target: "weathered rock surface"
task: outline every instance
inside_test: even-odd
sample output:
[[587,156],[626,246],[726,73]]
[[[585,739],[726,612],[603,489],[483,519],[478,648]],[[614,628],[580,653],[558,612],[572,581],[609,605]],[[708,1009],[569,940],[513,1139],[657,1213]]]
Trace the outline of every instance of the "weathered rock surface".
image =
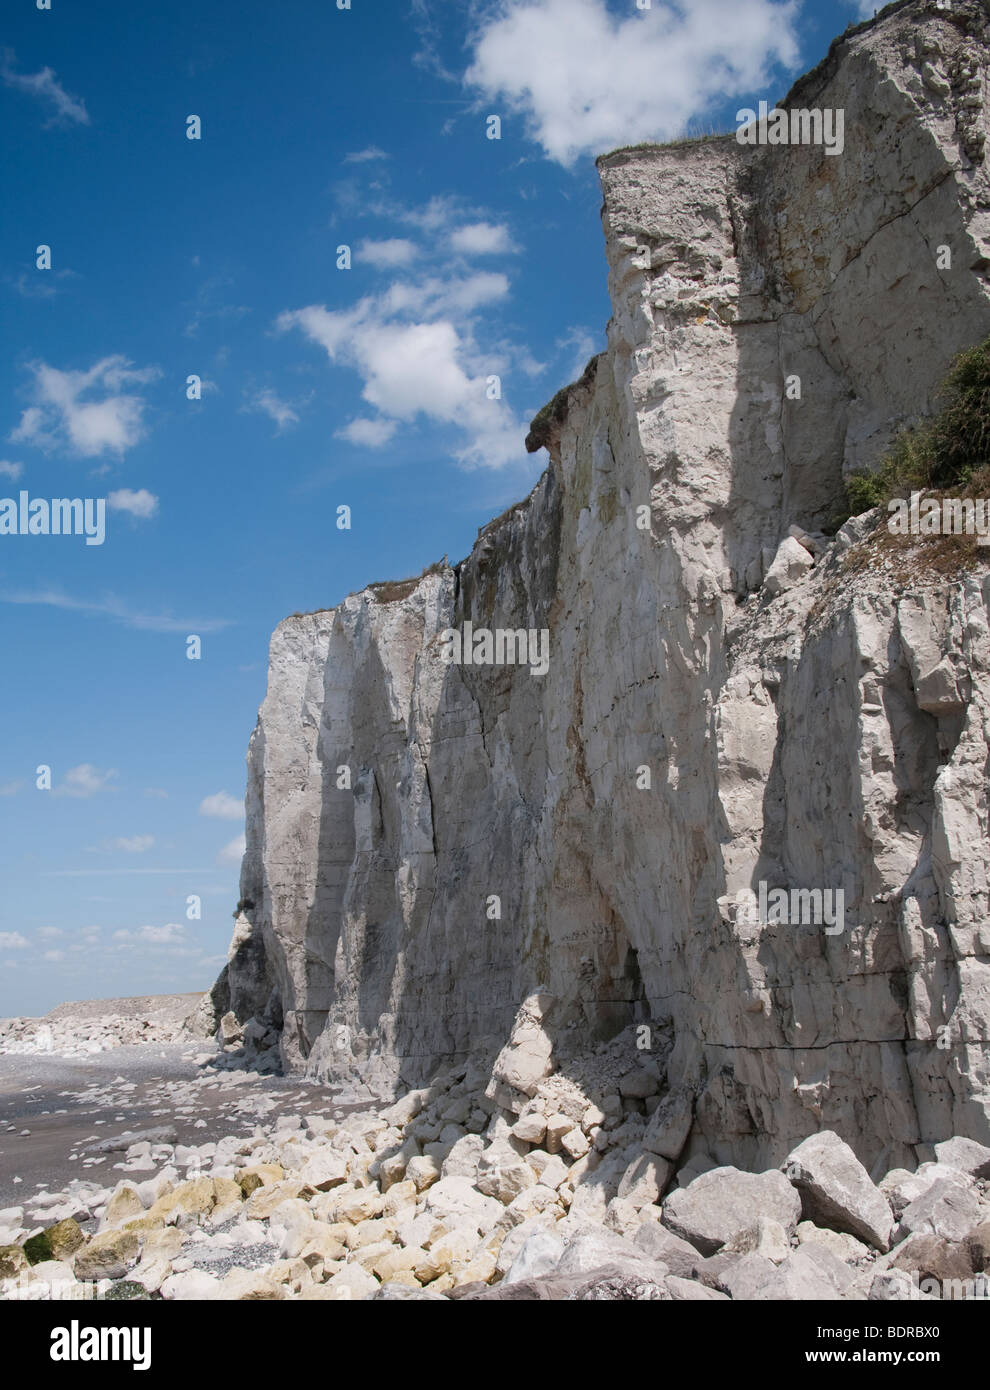
[[784,1171],[800,1192],[806,1216],[819,1225],[846,1232],[884,1251],[888,1249],[893,1220],[890,1208],[883,1194],[877,1189],[849,1146],[831,1132],[824,1132],[807,1139],[794,1149],[785,1162]]
[[664,1224],[677,1235],[688,1241],[703,1254],[711,1255],[756,1226],[761,1218],[768,1218],[779,1223],[789,1237],[793,1232],[801,1215],[801,1199],[786,1178],[778,1172],[748,1173],[729,1167],[723,1167],[702,1175],[686,1187],[672,1192],[664,1203],[662,1220]]

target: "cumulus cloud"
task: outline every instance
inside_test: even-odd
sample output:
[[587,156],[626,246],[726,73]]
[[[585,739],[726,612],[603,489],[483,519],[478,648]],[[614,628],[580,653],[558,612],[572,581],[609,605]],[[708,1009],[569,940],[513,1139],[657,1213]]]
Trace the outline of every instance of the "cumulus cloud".
[[515,248],[506,225],[484,222],[476,222],[456,228],[450,233],[450,245],[455,252],[466,255],[489,255],[511,253]]
[[147,404],[142,397],[122,388],[147,384],[160,374],[156,368],[135,369],[123,356],[112,356],[100,360],[86,371],[62,371],[43,362],[32,363],[34,403],[23,411],[20,423],[9,437],[12,442],[23,442],[47,449],[65,445],[82,456],[91,457],[108,452],[123,454],[144,436],[143,414]]
[[298,423],[299,415],[291,405],[280,398],[274,390],[266,388],[255,393],[252,399],[250,408],[266,413],[275,423],[277,428],[277,433],[281,433],[284,429],[290,425]]
[[22,463],[4,460],[0,460],[0,475],[8,477],[12,480],[16,480],[22,475],[23,467]]
[[205,797],[198,808],[201,815],[228,820],[242,820],[245,813],[244,803],[229,794],[224,789],[217,793]]
[[0,932],[0,949],[26,949],[29,945],[28,940],[21,934],[17,932]]
[[355,444],[371,448],[380,448],[390,441],[398,429],[398,423],[393,420],[358,417],[336,432],[334,437],[344,439]]
[[45,126],[76,123],[86,125],[90,124],[90,118],[83,100],[70,95],[59,81],[53,69],[47,66],[33,74],[19,73],[14,70],[16,58],[13,50],[5,49],[0,64],[0,76],[6,86],[37,98],[52,109]]
[[419,251],[414,242],[404,238],[390,238],[379,240],[364,240],[357,246],[357,259],[373,265],[378,268],[392,268],[409,264],[417,258]]
[[54,789],[53,794],[78,798],[88,798],[107,788],[118,773],[114,769],[102,770],[90,764],[82,764],[68,770],[61,785]]
[[56,963],[65,960],[65,953],[57,949],[51,949],[42,953],[42,959],[48,962]]
[[246,847],[246,837],[242,834],[226,844],[217,856],[217,862],[221,864],[238,864],[243,857]]
[[472,38],[473,59],[464,76],[465,84],[524,119],[528,135],[553,159],[568,166],[581,154],[596,154],[641,140],[667,140],[683,132],[688,120],[735,94],[750,93],[765,86],[777,68],[794,69],[800,56],[795,26],[799,0],[693,0],[671,3],[655,0],[650,9],[610,10],[605,0],[509,0],[479,24]]
[[276,324],[282,331],[297,329],[325,350],[333,363],[354,368],[362,378],[362,398],[378,412],[380,421],[353,421],[343,432],[351,441],[376,446],[390,438],[395,422],[412,420],[421,415],[435,422],[460,426],[469,440],[456,454],[466,466],[500,467],[523,457],[523,428],[505,401],[489,398],[489,377],[504,365],[499,357],[483,357],[476,346],[471,318],[474,310],[503,298],[508,292],[507,277],[487,272],[444,280],[432,276],[412,285],[398,281],[378,296],[364,298],[351,309],[331,311],[319,304],[281,314]]
[[138,519],[146,519],[152,517],[158,510],[159,498],[146,489],[133,490],[129,489],[117,489],[108,494],[107,503],[111,510],[123,511]]

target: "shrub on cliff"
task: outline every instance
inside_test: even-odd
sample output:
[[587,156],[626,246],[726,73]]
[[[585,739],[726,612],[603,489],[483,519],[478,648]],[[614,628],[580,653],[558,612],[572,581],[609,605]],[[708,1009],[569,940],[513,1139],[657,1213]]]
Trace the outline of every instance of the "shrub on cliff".
[[936,394],[942,406],[931,419],[899,432],[877,470],[871,473],[859,472],[847,476],[846,489],[851,514],[856,515],[913,491],[931,489],[961,495],[985,495],[990,487],[990,464],[987,457],[990,440],[990,337],[957,356]]

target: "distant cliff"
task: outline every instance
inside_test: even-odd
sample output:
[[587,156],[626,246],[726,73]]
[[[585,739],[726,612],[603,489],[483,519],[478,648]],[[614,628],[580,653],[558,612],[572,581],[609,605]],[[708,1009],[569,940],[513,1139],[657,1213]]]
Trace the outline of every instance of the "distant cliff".
[[[819,1128],[837,1130],[868,1163],[914,1161],[925,1144],[956,1134],[990,1142],[990,849],[987,792],[990,722],[990,564],[957,575],[935,571],[919,544],[908,577],[865,540],[861,521],[824,537],[844,501],[843,475],[876,463],[897,428],[926,410],[954,354],[990,334],[990,187],[985,166],[988,5],[909,3],[850,33],[791,91],[787,106],[844,111],[844,147],[742,145],[731,137],[617,151],[599,160],[612,312],[606,352],[534,422],[531,447],[547,446],[551,463],[529,497],[483,529],[467,559],[398,585],[369,588],[329,610],[286,619],[272,637],[268,691],[250,747],[241,917],[215,1000],[261,1034],[280,1030],[283,1062],[387,1089],[459,1058],[483,1069],[505,1103],[526,1091],[525,1069],[567,1071],[569,1057],[637,1022],[662,1061],[664,1084],[690,1105],[692,1133],[720,1161],[758,1167]],[[444,633],[473,628],[549,633],[549,670],[444,661]],[[841,928],[753,923],[738,904],[760,886],[844,894]]]

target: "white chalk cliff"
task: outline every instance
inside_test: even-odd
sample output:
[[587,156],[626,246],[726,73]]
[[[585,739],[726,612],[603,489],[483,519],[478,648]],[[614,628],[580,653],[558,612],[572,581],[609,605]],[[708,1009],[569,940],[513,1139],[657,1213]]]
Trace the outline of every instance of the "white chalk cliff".
[[[338,607],[285,620],[272,636],[268,690],[250,746],[241,916],[216,998],[258,1037],[278,1031],[284,1064],[386,1089],[465,1062],[505,1108],[518,1110],[550,1071],[636,1022],[669,1102],[656,1152],[674,1160],[693,1146],[744,1168],[779,1162],[805,1135],[834,1129],[868,1166],[911,1166],[950,1134],[990,1142],[990,848],[987,787],[990,732],[990,563],[948,580],[919,560],[910,579],[879,563],[855,564],[860,523],[814,541],[843,504],[843,474],[876,462],[896,429],[926,410],[954,354],[990,335],[990,185],[984,160],[990,4],[909,2],[846,34],[788,96],[788,106],[844,110],[844,148],[741,146],[734,137],[618,151],[599,160],[612,312],[607,348],[534,424],[531,445],[548,447],[550,465],[529,497],[484,528],[464,562],[349,596]],[[476,627],[550,630],[550,670],[444,664],[439,634],[470,620]],[[736,911],[736,894],[759,885],[845,892],[844,930],[752,924]]]

